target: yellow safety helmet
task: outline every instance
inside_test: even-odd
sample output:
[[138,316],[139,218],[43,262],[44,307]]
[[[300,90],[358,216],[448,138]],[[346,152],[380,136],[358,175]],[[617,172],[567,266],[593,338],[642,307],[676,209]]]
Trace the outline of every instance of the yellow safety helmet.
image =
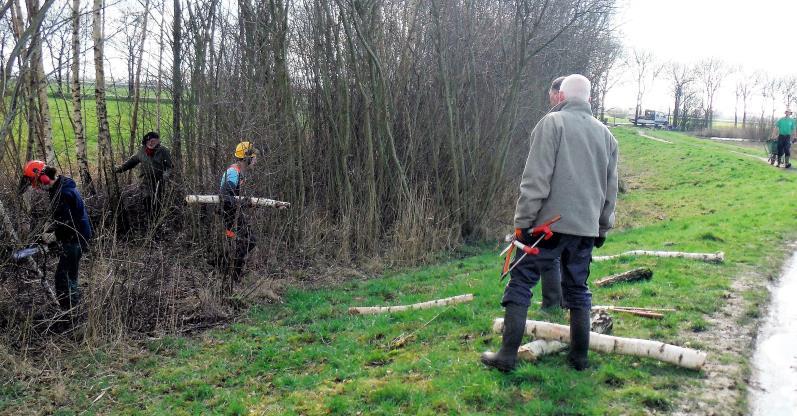
[[251,142],[243,141],[236,146],[234,154],[237,159],[242,159],[256,155],[257,151]]

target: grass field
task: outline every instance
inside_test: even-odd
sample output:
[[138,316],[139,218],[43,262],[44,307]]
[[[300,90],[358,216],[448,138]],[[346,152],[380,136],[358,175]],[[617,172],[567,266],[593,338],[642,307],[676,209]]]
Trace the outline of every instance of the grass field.
[[[51,95],[48,101],[50,110],[53,135],[53,143],[59,163],[63,166],[71,164],[76,165],[74,138],[74,129],[71,121],[72,109],[71,95],[61,99]],[[116,88],[117,95],[108,92],[106,102],[110,132],[116,150],[126,154],[130,136],[131,117],[133,104],[131,100],[126,98],[126,92]],[[96,160],[97,154],[97,141],[98,129],[96,111],[96,103],[95,99],[83,98],[82,103],[82,117],[84,125],[84,131],[87,141],[87,152],[91,160]],[[140,145],[140,139],[147,131],[156,130],[157,122],[157,106],[153,97],[140,101],[136,145]],[[21,149],[25,149],[27,141],[27,128],[24,123],[24,115],[20,115],[15,125],[12,135]],[[169,97],[164,94],[161,100],[161,119],[162,129],[171,127],[171,103]],[[169,143],[169,136],[164,136],[165,143]],[[148,95],[155,94],[150,91]]]
[[[108,355],[88,351],[63,362],[63,376],[51,384],[12,384],[0,392],[0,412],[15,413],[38,409],[48,413],[181,414],[452,414],[616,415],[666,413],[704,379],[702,374],[645,359],[591,353],[592,368],[582,374],[568,368],[563,355],[553,355],[508,375],[486,369],[477,361],[482,350],[498,348],[501,336],[490,333],[492,319],[503,315],[499,302],[503,287],[498,281],[498,244],[475,248],[475,254],[431,267],[393,273],[377,279],[354,281],[321,290],[289,290],[282,305],[255,307],[241,322],[191,338],[172,337],[141,342],[128,353]],[[661,321],[615,314],[614,335],[646,338],[711,350],[711,346],[700,343],[700,333],[711,329],[706,317],[719,310],[734,278],[746,267],[776,274],[784,243],[795,236],[797,218],[793,213],[797,176],[771,168],[753,159],[730,152],[729,146],[668,132],[654,132],[675,145],[647,140],[630,129],[615,129],[621,151],[621,170],[628,192],[620,197],[617,227],[598,254],[612,254],[631,249],[654,249],[726,253],[727,262],[717,265],[674,259],[636,258],[593,264],[591,280],[642,265],[654,269],[653,280],[593,289],[594,303],[678,308]],[[475,302],[446,308],[377,316],[349,316],[346,312],[351,305],[403,304],[466,293],[476,294]],[[749,293],[749,319],[756,318],[766,293]],[[529,319],[564,321],[563,314],[545,314],[532,307]],[[713,352],[710,360],[726,359]]]

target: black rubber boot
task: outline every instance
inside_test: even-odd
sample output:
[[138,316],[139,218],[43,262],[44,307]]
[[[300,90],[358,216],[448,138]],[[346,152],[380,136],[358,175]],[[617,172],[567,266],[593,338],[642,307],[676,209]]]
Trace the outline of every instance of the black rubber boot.
[[542,309],[551,310],[555,310],[561,308],[562,298],[562,293],[560,271],[558,267],[551,270],[543,272],[541,276]]
[[505,308],[505,312],[503,336],[503,340],[501,348],[497,353],[487,352],[483,353],[480,360],[486,365],[497,369],[503,372],[510,372],[514,370],[516,366],[518,349],[521,344],[524,333],[528,307],[519,305],[512,303],[508,303]]
[[789,156],[786,156],[784,157],[785,161],[784,167],[788,169],[789,168],[791,167],[790,158]]
[[571,367],[578,371],[582,371],[589,367],[588,358],[588,354],[590,327],[590,309],[570,309],[570,335],[571,339],[570,348],[568,355],[568,361]]

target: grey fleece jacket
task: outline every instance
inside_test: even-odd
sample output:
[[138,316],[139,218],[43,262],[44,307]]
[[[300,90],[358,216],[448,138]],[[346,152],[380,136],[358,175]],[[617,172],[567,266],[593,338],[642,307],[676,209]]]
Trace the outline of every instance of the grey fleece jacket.
[[593,117],[589,103],[582,101],[565,101],[559,110],[548,114],[541,119],[532,131],[530,139],[530,149],[520,185],[520,193],[515,212],[514,227],[523,229],[540,224],[557,215],[561,215],[562,219],[551,227],[554,232],[587,237],[605,236],[614,223],[614,215],[618,186],[617,168],[618,154],[618,143],[607,128]]

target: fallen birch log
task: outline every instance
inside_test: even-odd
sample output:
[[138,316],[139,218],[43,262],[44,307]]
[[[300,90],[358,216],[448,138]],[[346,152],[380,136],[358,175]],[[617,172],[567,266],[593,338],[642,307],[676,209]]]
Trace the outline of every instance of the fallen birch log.
[[605,261],[627,256],[648,256],[659,257],[682,258],[702,261],[712,263],[720,263],[724,261],[724,252],[710,253],[694,253],[680,252],[658,251],[635,250],[633,251],[629,251],[615,255],[603,256],[596,256],[591,259],[596,262]]
[[[237,196],[235,198],[239,201],[248,201],[252,206],[273,207],[279,208],[286,207],[290,207],[290,203],[266,198],[244,197]],[[187,195],[185,198],[186,203],[193,204],[217,204],[221,201],[218,195]]]
[[349,314],[355,315],[362,314],[380,314],[398,312],[409,310],[426,309],[441,306],[463,303],[472,301],[474,298],[472,294],[467,294],[441,299],[408,305],[404,305],[384,307],[379,306],[371,307],[350,307],[348,310]]
[[[590,337],[589,348],[594,351],[651,358],[689,369],[700,370],[705,363],[707,356],[705,352],[649,340],[611,336],[591,332]],[[568,326],[539,321],[527,320],[525,333],[529,336],[566,343],[570,342],[570,331]],[[503,332],[503,318],[496,318],[493,325],[493,332]]]
[[654,274],[649,268],[637,268],[625,272],[605,277],[594,282],[593,285],[597,287],[605,287],[616,283],[637,281],[644,280],[650,280]]
[[[528,361],[537,361],[541,356],[557,353],[566,349],[568,344],[559,341],[555,341],[538,339],[521,346],[518,350],[518,357],[523,360]],[[607,334],[611,332],[613,326],[613,322],[610,316],[603,310],[592,311],[591,318],[591,330],[596,333]]]

